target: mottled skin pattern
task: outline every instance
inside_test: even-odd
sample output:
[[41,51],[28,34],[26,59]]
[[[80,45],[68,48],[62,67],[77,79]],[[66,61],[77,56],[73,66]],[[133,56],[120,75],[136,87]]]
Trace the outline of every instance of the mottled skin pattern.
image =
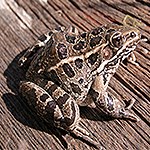
[[132,107],[134,100],[127,106],[114,97],[106,91],[110,80],[121,62],[130,55],[130,57],[137,44],[140,40],[141,36],[140,32],[136,28],[127,26],[106,25],[81,34],[78,32],[76,28],[72,27],[68,29],[61,27],[41,36],[35,44],[27,50],[23,57],[19,61],[19,65],[23,67],[28,65],[28,69],[26,73],[26,81],[22,81],[20,84],[20,91],[30,104],[45,121],[50,122],[53,118],[55,127],[61,128],[75,134],[80,137],[97,146],[98,143],[90,138],[87,131],[79,126],[80,117],[79,106],[87,106],[93,103],[107,114],[115,118],[124,118],[136,121],[139,119],[128,111]]

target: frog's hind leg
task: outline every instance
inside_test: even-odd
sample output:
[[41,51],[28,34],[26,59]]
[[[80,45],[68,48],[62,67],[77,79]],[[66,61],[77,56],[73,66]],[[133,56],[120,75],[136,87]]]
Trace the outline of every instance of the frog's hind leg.
[[[108,94],[106,94],[105,100],[107,101],[108,105],[110,105],[108,104],[113,105],[112,108],[113,109],[109,112],[110,114],[111,115],[116,118],[121,118],[128,119],[134,121],[139,121],[139,118],[132,113],[131,114],[130,110],[133,105],[135,101],[135,99],[132,99],[130,100],[128,105],[126,105],[116,98]],[[112,103],[110,104],[109,100],[110,101],[112,101]]]
[[42,50],[42,49],[48,41],[51,41],[49,45],[51,46],[52,42],[53,41],[51,37],[52,37],[52,32],[49,32],[49,33],[41,35],[38,39],[34,45],[26,49],[26,51],[20,59],[19,58],[18,65],[21,67],[25,65],[28,66],[35,55],[37,53]]
[[[20,89],[19,89],[21,94],[26,98],[27,102],[34,111],[43,118],[44,118],[44,120],[48,122],[52,120],[52,119],[57,120],[61,119],[63,116],[56,102],[44,89],[37,85],[32,82],[28,81],[29,82],[24,81],[20,83]],[[55,113],[57,110],[57,114]]]
[[126,104],[122,102],[116,98],[111,95],[110,95],[107,93],[105,93],[102,97],[102,99],[99,99],[97,102],[99,107],[100,106],[104,112],[110,116],[114,117],[112,118],[128,119],[134,121],[139,121],[139,118],[132,113],[131,114],[130,110],[133,105],[135,101],[134,99],[133,99],[129,101],[129,105],[124,105]]
[[20,85],[20,91],[24,97],[28,100],[29,105],[30,105],[35,108],[37,112],[46,122],[51,123],[52,118],[54,121],[54,126],[55,126],[62,129],[67,131],[73,134],[77,137],[80,138],[97,147],[98,143],[93,140],[89,137],[89,133],[86,130],[79,126],[80,119],[80,115],[79,108],[75,100],[61,88],[51,81],[45,81],[40,83],[41,87],[31,82],[22,82]]
[[74,99],[61,88],[54,83],[50,81],[48,81],[47,85],[43,88],[49,93],[53,93],[52,96],[57,102],[61,111],[63,115],[63,119],[58,122],[58,127],[64,129],[68,131],[72,134],[76,136],[76,137],[81,139],[87,142],[96,147],[100,147],[99,143],[90,138],[90,135],[84,128],[80,127],[79,123],[80,121],[80,116],[79,107]]

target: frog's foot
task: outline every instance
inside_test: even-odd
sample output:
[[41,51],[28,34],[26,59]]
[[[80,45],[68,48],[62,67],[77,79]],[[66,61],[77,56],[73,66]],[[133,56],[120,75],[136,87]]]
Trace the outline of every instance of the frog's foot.
[[130,112],[130,110],[134,104],[135,103],[135,99],[131,99],[129,102],[129,104],[124,107],[122,107],[119,111],[119,113],[122,118],[129,119],[133,121],[137,121],[136,122],[141,120],[136,116]]
[[133,52],[128,56],[127,61],[136,66],[139,66],[139,63],[136,62],[136,58]]
[[100,107],[101,107],[104,112],[110,116],[114,117],[115,118],[128,119],[134,121],[139,121],[140,119],[136,116],[130,112],[130,110],[133,105],[135,101],[136,100],[132,99],[130,100],[128,105],[127,106],[123,104],[116,98],[106,93],[103,95],[103,99],[102,99],[98,101],[97,102]]
[[78,126],[72,131],[70,132],[73,133],[76,137],[81,139],[89,143],[95,147],[99,149],[101,149],[102,148],[99,143],[95,141],[89,137],[90,135],[86,130]]

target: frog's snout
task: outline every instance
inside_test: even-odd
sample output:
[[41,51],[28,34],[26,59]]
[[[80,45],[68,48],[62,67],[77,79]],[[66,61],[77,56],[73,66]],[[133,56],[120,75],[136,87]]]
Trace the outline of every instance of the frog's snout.
[[143,41],[149,44],[150,44],[150,39],[147,39],[149,38],[144,35],[141,35],[141,37],[140,41],[142,41],[143,43]]

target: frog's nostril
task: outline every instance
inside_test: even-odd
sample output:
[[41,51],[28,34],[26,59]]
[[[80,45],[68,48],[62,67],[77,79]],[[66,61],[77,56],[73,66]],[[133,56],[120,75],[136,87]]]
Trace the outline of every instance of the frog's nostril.
[[131,32],[130,35],[131,39],[132,38],[136,37],[136,33],[135,32]]
[[143,41],[149,43],[150,43],[150,38],[149,40],[146,36],[142,35],[141,36],[141,40],[139,41]]

